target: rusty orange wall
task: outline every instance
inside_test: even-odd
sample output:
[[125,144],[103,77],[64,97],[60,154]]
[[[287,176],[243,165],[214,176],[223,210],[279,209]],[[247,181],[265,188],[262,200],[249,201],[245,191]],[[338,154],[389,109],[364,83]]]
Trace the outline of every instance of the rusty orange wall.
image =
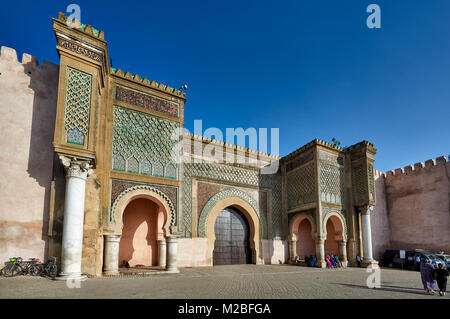
[[47,62],[42,65],[37,65],[37,60],[25,53],[19,63],[15,50],[2,46],[0,60],[0,117],[2,121],[0,127],[0,238],[0,264],[13,256],[20,256],[24,258],[35,257],[44,259],[48,242],[48,230],[49,208],[53,161],[53,138],[57,98],[58,66]]
[[312,228],[311,224],[308,219],[305,219],[300,223],[297,236],[296,251],[300,259],[304,259],[305,256],[314,255],[316,254],[315,243],[311,235]]
[[417,163],[414,167],[408,166],[403,169],[387,172],[385,181],[387,205],[391,235],[390,239],[391,249],[423,249],[435,251],[442,250],[450,254],[450,164],[445,157],[440,157],[435,160],[427,160],[425,164]]
[[135,199],[126,208],[123,215],[123,228],[119,248],[119,265],[125,260],[129,262],[130,266],[134,266],[140,264],[147,266],[156,266],[158,256],[157,245],[158,205],[147,199]]

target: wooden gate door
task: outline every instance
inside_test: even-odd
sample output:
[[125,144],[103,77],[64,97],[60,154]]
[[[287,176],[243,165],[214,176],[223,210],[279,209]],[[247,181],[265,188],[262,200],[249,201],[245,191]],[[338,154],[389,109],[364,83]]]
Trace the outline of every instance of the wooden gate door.
[[236,209],[229,207],[220,212],[215,222],[215,238],[213,257],[213,265],[246,264],[248,264],[252,262],[250,245],[249,244],[250,228],[247,220],[243,214]]

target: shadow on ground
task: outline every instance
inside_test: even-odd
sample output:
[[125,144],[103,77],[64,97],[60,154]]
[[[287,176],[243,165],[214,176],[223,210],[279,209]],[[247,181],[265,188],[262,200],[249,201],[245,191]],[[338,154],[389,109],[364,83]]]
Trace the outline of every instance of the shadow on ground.
[[[358,285],[342,283],[332,283],[334,284],[352,288],[356,288],[363,289],[367,290],[368,289],[380,291],[387,291],[392,292],[405,293],[419,295],[426,295],[424,291],[422,289],[416,288],[403,287],[395,286],[382,285],[380,288],[368,288],[367,286],[363,285]],[[417,292],[420,291],[422,292]]]

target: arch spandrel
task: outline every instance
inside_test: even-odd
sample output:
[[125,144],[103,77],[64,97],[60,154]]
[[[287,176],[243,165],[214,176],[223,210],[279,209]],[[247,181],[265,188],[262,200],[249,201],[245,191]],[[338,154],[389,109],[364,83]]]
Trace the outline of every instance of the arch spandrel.
[[314,239],[316,236],[316,223],[314,218],[310,213],[306,212],[298,212],[290,219],[289,226],[289,231],[290,239],[296,240],[297,236],[298,228],[301,222],[305,219],[307,219],[311,224],[311,235]]
[[340,235],[336,235],[336,240],[340,240],[347,241],[347,226],[345,217],[341,210],[334,209],[330,209],[326,211],[325,211],[323,215],[323,223],[322,236],[326,237],[327,235],[326,227],[328,220],[331,220],[336,231]]
[[[236,203],[242,201],[251,206],[253,211],[254,211],[259,224],[260,224],[261,234],[261,239],[267,239],[267,223],[264,215],[259,210],[257,201],[253,199],[250,195],[238,189],[228,189],[217,193],[210,198],[203,208],[200,214],[198,226],[198,237],[207,237],[206,228],[211,210],[215,206],[224,199],[234,198]],[[234,204],[238,207],[240,205]]]
[[146,198],[158,204],[166,216],[163,227],[166,235],[167,236],[171,234],[170,227],[174,225],[175,221],[175,208],[168,196],[161,191],[153,187],[145,185],[140,185],[131,187],[125,190],[117,197],[112,206],[110,212],[110,224],[112,227],[113,234],[119,235],[122,233],[123,223],[123,214],[128,204],[133,200],[140,198]]

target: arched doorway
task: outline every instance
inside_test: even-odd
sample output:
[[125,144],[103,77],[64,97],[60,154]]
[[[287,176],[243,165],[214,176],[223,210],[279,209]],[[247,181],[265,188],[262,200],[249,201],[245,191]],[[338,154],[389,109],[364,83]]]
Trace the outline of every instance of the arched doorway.
[[335,213],[330,213],[325,220],[326,234],[326,239],[324,243],[324,250],[325,256],[330,255],[334,255],[338,257],[345,267],[347,263],[346,240],[346,235],[343,217]]
[[250,244],[249,240],[250,236],[250,227],[245,215],[235,208],[231,207],[227,207],[220,212],[215,220],[214,229],[215,237],[213,255],[213,265],[246,264],[252,263],[252,258]]
[[336,230],[334,225],[331,219],[333,218],[333,217],[327,220],[326,228],[327,236],[324,244],[325,246],[325,254],[328,255],[335,255],[339,253],[339,249],[338,242],[336,239]]
[[123,223],[122,234],[119,245],[119,266],[124,265],[124,262],[128,262],[131,267],[138,265],[149,266],[158,266],[158,254],[157,239],[165,237],[163,228],[165,216],[163,211],[158,204],[147,198],[138,198],[131,201],[126,207],[123,213],[122,218]]
[[316,247],[315,243],[316,233],[316,226],[314,218],[311,213],[307,212],[300,212],[293,215],[289,223],[289,231],[290,235],[289,244],[289,262],[294,264],[295,260],[295,256],[299,256],[302,260],[305,256],[316,255]]
[[312,231],[312,225],[310,221],[306,218],[300,222],[298,227],[297,234],[296,251],[301,260],[305,256],[316,255],[315,248],[315,241],[311,235]]

